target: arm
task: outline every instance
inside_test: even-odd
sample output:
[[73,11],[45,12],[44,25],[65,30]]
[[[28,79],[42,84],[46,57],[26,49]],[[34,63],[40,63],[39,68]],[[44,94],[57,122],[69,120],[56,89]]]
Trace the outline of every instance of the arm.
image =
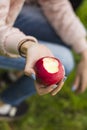
[[39,2],[45,15],[50,23],[53,27],[58,35],[60,35],[60,36],[65,43],[71,46],[72,46],[72,47],[75,51],[75,52],[79,53],[83,51],[83,50],[87,48],[86,33],[86,31],[79,19],[75,14],[71,6],[71,5],[68,0],[39,0]]
[[[42,57],[46,56],[50,56],[52,57],[53,55],[48,48],[47,48],[43,45],[38,44],[36,39],[33,37],[27,36],[21,32],[21,31],[16,28],[12,27],[13,24],[23,4],[23,3],[20,2],[25,0],[18,0],[16,6],[16,0],[0,0],[0,51],[2,52],[3,56],[4,54],[9,56],[11,57],[15,57],[19,56],[18,47],[21,46],[21,52],[25,55],[26,59],[26,63],[24,71],[26,75],[30,76],[31,74],[35,74],[34,67],[34,63],[39,59]],[[39,95],[45,95],[43,94],[52,93],[50,94],[55,95],[62,87],[64,83],[64,82],[61,81],[60,86],[56,87],[56,89],[55,90],[53,86],[45,88],[46,87],[42,88],[43,86],[44,85],[40,84],[36,81],[35,82],[35,86],[37,91]],[[24,41],[26,41],[26,39],[30,39],[29,40],[28,42],[24,42],[24,44],[21,43]]]
[[2,55],[6,55],[11,57],[15,57],[19,56],[18,47],[19,42],[23,40],[24,39],[29,39],[34,41],[36,42],[38,41],[34,38],[29,36],[27,36],[22,32],[18,29],[13,27],[12,27],[14,23],[14,22],[18,15],[24,3],[24,0],[17,0],[19,1],[11,0],[0,0],[0,53],[1,51]]
[[71,46],[75,51],[76,52],[81,54],[81,59],[77,67],[77,71],[73,87],[73,91],[74,90],[80,93],[80,92],[84,92],[87,88],[87,41],[86,39],[87,33],[84,27],[78,18],[73,11],[73,10],[68,0],[39,0],[40,4],[41,5],[45,15],[50,23],[54,28],[57,33],[66,43],[67,44]]

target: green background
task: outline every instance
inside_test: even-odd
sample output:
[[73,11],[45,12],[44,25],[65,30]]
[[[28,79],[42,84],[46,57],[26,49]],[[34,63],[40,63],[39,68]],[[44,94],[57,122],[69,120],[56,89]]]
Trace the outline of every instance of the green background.
[[[74,79],[76,71],[76,67],[69,76],[63,88],[57,95],[53,97],[49,95],[41,96],[35,95],[28,99],[27,100],[27,101],[29,105],[30,106],[28,111],[23,118],[17,121],[13,122],[6,122],[4,121],[0,122],[0,130],[87,130],[87,90],[85,93],[77,95],[73,92],[72,93],[71,89]],[[78,13],[77,14],[87,29],[87,0],[84,0],[83,4],[80,6],[76,13]],[[77,64],[78,62],[80,57],[73,53],[76,61]],[[3,71],[0,72],[3,73]]]

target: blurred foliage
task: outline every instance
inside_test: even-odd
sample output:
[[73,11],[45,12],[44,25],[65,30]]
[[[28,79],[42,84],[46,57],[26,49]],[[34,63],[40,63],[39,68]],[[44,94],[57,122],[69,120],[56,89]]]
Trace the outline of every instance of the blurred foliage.
[[[0,130],[87,130],[87,101],[86,103],[87,95],[87,91],[83,94],[77,95],[71,91],[71,87],[73,83],[76,71],[76,68],[75,68],[70,75],[67,80],[62,90],[56,96],[52,97],[50,95],[46,95],[41,97],[37,95],[32,96],[31,98],[27,99],[27,101],[29,104],[30,105],[28,113],[20,120],[19,121],[7,123],[8,122],[0,122]],[[87,27],[87,0],[84,0],[83,4],[80,6],[76,12],[77,14],[80,18],[83,23],[84,23],[85,27]],[[76,62],[77,64],[78,62],[80,57],[75,54],[74,55]]]
[[83,0],[83,4],[80,6],[76,12],[80,19],[82,21],[86,28],[87,28],[87,0]]

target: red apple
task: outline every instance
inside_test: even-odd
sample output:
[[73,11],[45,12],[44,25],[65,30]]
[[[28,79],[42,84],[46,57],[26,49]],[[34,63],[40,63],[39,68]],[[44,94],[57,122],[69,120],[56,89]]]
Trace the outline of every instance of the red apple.
[[36,77],[37,81],[38,81],[43,84],[47,86],[48,86],[59,83],[64,77],[65,73],[64,67],[59,59],[52,57],[44,57],[40,59],[35,63],[35,67]]

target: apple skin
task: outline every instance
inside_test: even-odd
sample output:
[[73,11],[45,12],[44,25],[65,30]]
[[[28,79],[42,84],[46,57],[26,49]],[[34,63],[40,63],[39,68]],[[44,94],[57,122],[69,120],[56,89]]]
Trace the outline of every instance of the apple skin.
[[[47,86],[54,85],[52,84],[57,84],[63,79],[65,74],[65,70],[64,67],[59,59],[52,57],[44,57],[40,59],[35,63],[35,67],[36,77],[37,81],[38,81],[43,84]],[[54,73],[51,73],[47,71],[44,67],[43,63],[44,61],[43,62],[44,58],[49,58],[47,59],[51,58],[57,61],[58,63],[58,71]]]

